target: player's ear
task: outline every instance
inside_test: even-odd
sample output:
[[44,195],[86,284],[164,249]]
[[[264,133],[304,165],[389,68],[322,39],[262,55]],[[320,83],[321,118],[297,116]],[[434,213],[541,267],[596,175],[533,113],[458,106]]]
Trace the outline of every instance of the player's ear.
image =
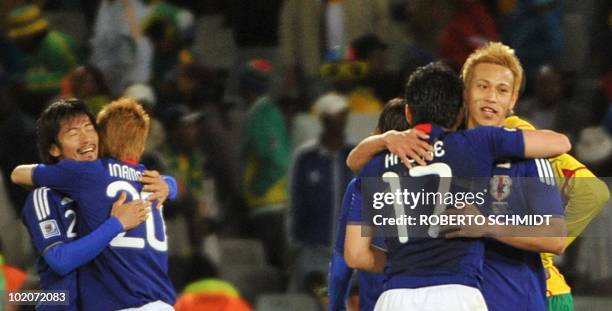
[[408,124],[413,125],[413,115],[410,107],[409,104],[406,103],[404,106],[405,106],[405,117],[408,123]]
[[457,114],[453,125],[451,129],[454,131],[455,130],[457,130],[464,120],[464,116],[467,120],[467,116],[465,112],[468,109],[464,106],[466,105],[462,105],[459,110]]
[[518,92],[512,96],[512,98],[509,107],[509,112],[511,112],[513,111],[516,104],[518,100]]
[[50,148],[49,149],[49,153],[52,157],[56,158],[60,157],[61,153],[61,151],[59,147],[55,144],[52,144]]

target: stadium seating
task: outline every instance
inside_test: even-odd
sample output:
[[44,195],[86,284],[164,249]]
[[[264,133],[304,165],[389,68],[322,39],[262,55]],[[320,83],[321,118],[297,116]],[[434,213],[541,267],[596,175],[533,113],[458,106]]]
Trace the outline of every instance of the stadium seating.
[[319,311],[320,309],[316,301],[310,296],[302,294],[275,294],[269,295],[263,295],[258,298],[255,306],[257,311],[283,311],[287,310],[298,311]]

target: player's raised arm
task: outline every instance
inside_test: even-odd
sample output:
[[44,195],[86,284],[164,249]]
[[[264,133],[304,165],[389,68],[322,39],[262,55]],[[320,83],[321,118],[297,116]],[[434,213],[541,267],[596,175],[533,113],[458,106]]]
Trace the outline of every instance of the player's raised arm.
[[12,182],[18,185],[23,186],[33,186],[32,174],[34,169],[38,164],[26,164],[17,166],[11,173],[11,178]]
[[370,160],[378,153],[385,150],[388,150],[399,157],[404,164],[409,168],[411,168],[410,159],[420,165],[427,165],[423,159],[430,159],[430,153],[433,149],[426,141],[429,137],[427,134],[417,129],[410,129],[405,131],[390,130],[382,134],[373,135],[362,140],[350,153],[346,162],[350,169],[354,172],[358,171]]
[[566,135],[546,130],[534,130],[532,131],[523,131],[523,134],[525,146],[525,157],[530,158],[546,158],[556,156],[571,151],[571,144],[568,137]]

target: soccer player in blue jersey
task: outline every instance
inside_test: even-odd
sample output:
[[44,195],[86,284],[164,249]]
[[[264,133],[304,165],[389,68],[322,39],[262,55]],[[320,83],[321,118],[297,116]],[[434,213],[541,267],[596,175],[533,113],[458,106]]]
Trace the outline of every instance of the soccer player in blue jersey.
[[[490,194],[495,201],[491,207],[491,212],[495,214],[510,214],[521,215],[528,214],[557,216],[551,221],[551,226],[533,226],[526,234],[497,232],[493,237],[485,240],[485,252],[483,292],[489,310],[506,310],[508,305],[513,305],[514,310],[546,310],[546,279],[539,252],[561,254],[565,246],[566,228],[562,201],[551,165],[546,158],[520,161],[508,161],[499,164],[494,168]],[[468,109],[467,120],[467,127],[472,128],[480,126],[501,126],[506,116],[510,114],[517,100],[523,74],[522,67],[513,50],[500,43],[492,43],[474,51],[465,62],[462,75],[466,88],[465,96]],[[468,232],[470,228],[464,228],[450,236],[479,235]]]
[[[347,266],[344,257],[344,244],[348,213],[351,207],[359,209],[361,205],[361,194],[359,190],[356,186],[356,179],[352,179],[346,189],[338,219],[338,226],[334,248],[330,264],[328,280],[329,310],[345,310],[347,297],[348,297],[353,269]],[[380,273],[372,273],[365,271],[358,271],[359,289],[359,302],[360,310],[372,310],[383,289],[384,274]],[[407,122],[404,115],[404,106],[402,98],[395,98],[387,103],[384,108],[379,117],[375,133],[382,133],[392,130],[402,131],[407,130],[410,126]],[[377,244],[384,244],[382,241]]]
[[[121,99],[108,105],[99,113],[98,120],[102,142],[102,159],[94,161],[82,162],[66,160],[54,165],[39,165],[34,168],[30,175],[26,174],[31,167],[23,167],[13,174],[29,177],[35,185],[50,187],[68,195],[78,203],[79,211],[78,233],[82,235],[90,233],[107,219],[113,202],[124,191],[131,200],[145,199],[148,195],[139,181],[144,173],[144,167],[136,163],[143,153],[149,125],[149,118],[140,105],[130,99]],[[171,310],[175,299],[175,294],[167,274],[167,244],[161,206],[155,206],[144,223],[129,231],[120,234],[111,241],[110,246],[91,262],[81,268],[78,275],[82,309],[89,310],[115,310],[127,308],[138,308],[144,310]],[[92,152],[91,148],[84,147],[83,152]]]
[[[412,176],[427,175],[467,177],[482,177],[491,176],[493,164],[499,159],[546,156],[568,151],[571,145],[565,136],[550,132],[523,132],[487,127],[461,132],[451,133],[461,122],[462,95],[463,91],[461,80],[449,69],[439,64],[430,64],[417,70],[410,78],[406,88],[406,118],[430,136],[429,141],[435,147],[433,160],[426,166],[416,167],[408,171],[398,158],[387,153],[379,154],[367,164],[361,173],[359,178],[389,176]],[[386,239],[384,244],[388,247],[385,291],[376,304],[376,310],[397,310],[429,308],[455,310],[486,310],[486,306],[479,289],[481,285],[484,250],[483,241],[476,239],[454,239],[448,240],[428,237],[411,239],[402,236]],[[361,225],[348,225],[346,234],[345,257],[349,265],[356,268],[380,270],[385,260],[371,251],[371,237],[362,237]],[[349,215],[349,220],[363,221],[360,216],[355,219]],[[545,140],[553,145],[544,145]]]
[[[346,310],[346,302],[348,298],[353,269],[348,266],[344,259],[344,242],[349,210],[361,208],[361,194],[356,185],[356,179],[352,179],[347,187],[343,200],[339,218],[339,225],[332,256],[330,261],[328,281],[328,289],[329,301],[328,310],[332,311],[341,310]],[[364,271],[358,271],[359,289],[359,306],[360,310],[372,310],[383,289],[384,274],[380,273],[375,273]],[[380,247],[384,242],[379,240],[374,243]]]
[[40,288],[47,291],[65,291],[66,299],[61,298],[67,304],[55,305],[42,304],[37,306],[37,310],[78,310],[78,297],[77,274],[75,269],[89,261],[102,251],[117,234],[135,227],[146,219],[148,212],[148,204],[142,200],[134,201],[124,204],[125,196],[115,202],[111,211],[111,217],[90,234],[77,240],[75,202],[55,191],[43,186],[32,191],[27,198],[21,217],[29,233],[37,255],[37,270],[40,280]]

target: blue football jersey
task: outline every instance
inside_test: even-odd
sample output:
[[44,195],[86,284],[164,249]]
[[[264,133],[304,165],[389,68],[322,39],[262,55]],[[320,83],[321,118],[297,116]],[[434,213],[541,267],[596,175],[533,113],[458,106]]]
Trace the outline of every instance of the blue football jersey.
[[[168,269],[167,241],[161,207],[153,206],[147,220],[138,226],[115,237],[104,251],[93,260],[79,270],[79,288],[82,306],[89,310],[112,310],[131,307],[137,307],[155,301],[160,300],[172,305],[175,301],[175,293],[167,273]],[[138,180],[145,168],[139,164],[131,164],[108,158],[104,158],[96,161],[82,162],[66,160],[54,165],[38,165],[33,172],[33,180],[36,185],[44,185],[68,195],[78,203],[79,222],[76,231],[82,236],[88,234],[104,222],[109,217],[112,205],[121,192],[126,192],[130,200],[145,198],[149,194],[142,192],[143,186]]]
[[21,213],[22,220],[28,231],[37,256],[37,270],[40,280],[40,288],[47,291],[56,290],[68,291],[68,305],[38,305],[36,310],[78,310],[77,298],[78,300],[77,272],[74,271],[62,276],[53,271],[42,256],[50,248],[60,243],[68,243],[77,237],[76,230],[77,219],[73,201],[48,188],[42,187],[34,190],[29,193],[24,207]]
[[[488,238],[485,242],[485,252],[483,292],[489,311],[506,310],[511,304],[514,310],[547,310],[545,272],[544,271],[539,253],[524,251]],[[496,166],[491,179],[489,192],[492,198],[491,213],[499,215],[553,215],[553,217],[563,217],[563,204],[561,196],[556,185],[552,169],[548,161],[543,159],[535,159],[516,162],[504,163]]]
[[[421,125],[417,127],[430,134],[430,142],[434,147],[434,159],[425,166],[414,167],[410,172],[397,157],[387,153],[379,154],[366,165],[359,177],[360,181],[370,176],[379,178],[383,176],[402,177],[401,181],[410,183],[400,185],[404,189],[412,189],[416,186],[425,188],[424,191],[433,192],[440,192],[438,188],[442,183],[440,176],[452,177],[454,188],[456,179],[472,177],[490,177],[495,161],[507,158],[522,158],[524,154],[523,132],[493,127],[481,127],[460,132],[446,133],[437,125]],[[385,238],[385,245],[388,251],[386,272],[387,278],[385,289],[402,288],[414,288],[447,284],[459,284],[481,288],[482,268],[484,256],[484,241],[477,239],[455,239],[433,238],[427,236],[415,237],[403,242],[397,236]],[[433,210],[433,206],[417,206],[422,211]],[[487,185],[474,185],[475,190]],[[349,221],[359,220],[350,215]],[[363,187],[361,192],[366,195]]]
[[339,254],[344,254],[344,247],[346,230],[347,218],[349,210],[350,210],[351,204],[355,204],[360,209],[361,201],[360,195],[358,192],[359,190],[356,186],[356,179],[352,179],[347,186],[346,190],[344,194],[342,204],[339,212],[338,219],[338,226],[336,234],[336,239],[334,245],[334,250]]
[[[349,211],[361,208],[361,194],[357,184],[357,179],[354,178],[349,182],[344,195],[338,219],[339,222],[334,247],[334,253],[343,256],[344,252],[345,237]],[[360,310],[373,310],[376,301],[383,290],[384,278],[384,274],[380,273],[371,273],[363,271],[359,271]],[[344,303],[347,295],[350,289],[350,276],[347,281],[342,284],[337,284],[330,282],[329,286],[330,294],[330,310],[344,310]],[[372,240],[372,243],[380,248],[384,248],[384,241],[380,238]],[[337,267],[342,267],[342,265],[335,265],[331,264],[330,269]],[[330,271],[330,278],[335,275],[335,271]],[[342,288],[334,288],[336,287],[344,287]]]

